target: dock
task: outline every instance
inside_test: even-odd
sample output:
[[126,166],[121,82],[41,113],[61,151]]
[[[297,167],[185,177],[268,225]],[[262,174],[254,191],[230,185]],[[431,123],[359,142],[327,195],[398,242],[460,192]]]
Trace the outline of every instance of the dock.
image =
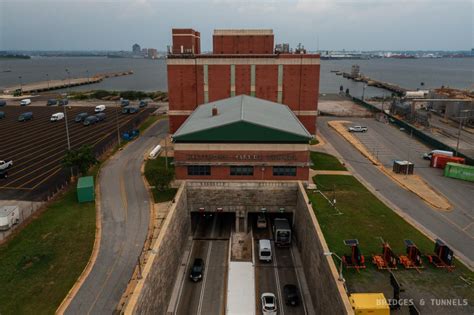
[[403,95],[408,90],[395,84],[377,80],[371,78],[363,75],[355,76],[350,73],[344,72],[342,74],[344,78],[350,79],[355,81],[358,82],[363,82],[367,84],[369,86],[373,86],[379,88],[385,89],[395,93],[399,95]]
[[59,80],[52,80],[29,83],[7,87],[7,88],[3,90],[3,94],[13,94],[17,90],[21,89],[23,94],[27,94],[36,93],[78,86],[98,83],[102,81],[107,78],[129,75],[133,74],[132,69],[127,71],[113,72],[107,73],[103,73],[97,74],[91,77],[74,78]]

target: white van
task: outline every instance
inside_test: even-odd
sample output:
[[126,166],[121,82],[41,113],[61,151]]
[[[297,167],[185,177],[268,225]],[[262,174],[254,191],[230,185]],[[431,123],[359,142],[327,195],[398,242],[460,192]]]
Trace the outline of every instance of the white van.
[[20,101],[20,106],[26,106],[31,104],[31,99],[24,99]]
[[105,105],[99,105],[95,107],[95,112],[98,113],[96,112],[101,112],[105,111],[106,107]]
[[1,207],[0,208],[0,230],[7,230],[11,228],[15,224],[19,223],[19,210],[18,206],[3,206]]
[[272,260],[272,251],[271,244],[270,240],[266,239],[263,239],[259,240],[259,260],[262,261],[271,262]]
[[152,150],[149,155],[149,159],[155,159],[160,153],[162,148],[161,145],[156,145]]
[[432,156],[435,154],[439,155],[443,155],[451,157],[453,156],[453,152],[449,151],[441,150],[432,150],[432,151],[428,153],[424,153],[423,158],[427,160],[431,160]]
[[64,114],[65,113],[60,112],[56,113],[52,114],[52,115],[50,119],[51,122],[58,121],[64,119]]

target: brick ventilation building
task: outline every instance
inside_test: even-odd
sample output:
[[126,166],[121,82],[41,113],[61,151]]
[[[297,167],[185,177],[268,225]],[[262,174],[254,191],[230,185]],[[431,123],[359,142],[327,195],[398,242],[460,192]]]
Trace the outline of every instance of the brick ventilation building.
[[311,134],[315,134],[319,87],[320,69],[320,59],[318,54],[292,53],[274,53],[274,36],[272,30],[215,30],[213,37],[213,54],[200,54],[200,33],[191,29],[172,29],[173,45],[167,60],[168,79],[170,133],[175,133],[189,116],[199,105],[224,99],[243,94],[253,96],[273,102],[287,105]]
[[288,106],[244,95],[241,95],[202,105],[198,107],[173,135],[174,149],[174,160],[177,179],[238,180],[308,180],[309,172],[309,159],[308,142],[312,137]]

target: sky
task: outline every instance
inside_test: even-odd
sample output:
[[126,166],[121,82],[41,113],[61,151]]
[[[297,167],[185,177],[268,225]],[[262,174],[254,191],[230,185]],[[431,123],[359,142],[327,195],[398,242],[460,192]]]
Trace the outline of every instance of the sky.
[[291,48],[301,43],[309,50],[469,50],[474,47],[474,0],[256,0],[250,1],[238,0],[43,0],[0,0],[0,50],[130,50],[134,43],[164,51],[171,42],[171,28],[193,28],[201,32],[202,51],[212,50],[212,31],[217,28],[273,28],[276,43],[290,43]]

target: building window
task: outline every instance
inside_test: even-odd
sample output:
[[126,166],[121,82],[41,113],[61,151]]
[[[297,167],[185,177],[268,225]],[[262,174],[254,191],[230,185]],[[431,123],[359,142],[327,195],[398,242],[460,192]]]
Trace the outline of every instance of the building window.
[[233,176],[253,176],[254,172],[254,167],[252,166],[230,166],[230,175]]
[[187,167],[189,176],[209,176],[211,173],[210,166],[208,165],[191,165]]
[[273,176],[296,176],[296,167],[294,166],[274,166],[273,169]]

